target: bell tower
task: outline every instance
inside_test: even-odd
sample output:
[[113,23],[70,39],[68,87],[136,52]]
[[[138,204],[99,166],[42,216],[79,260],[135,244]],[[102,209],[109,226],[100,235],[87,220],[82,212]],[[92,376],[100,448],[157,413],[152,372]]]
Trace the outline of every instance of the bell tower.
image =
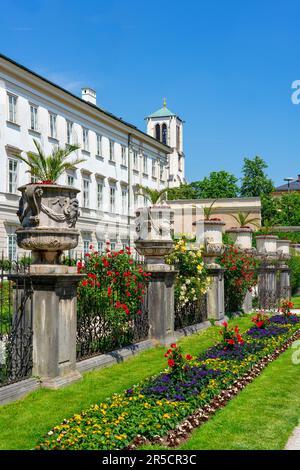
[[167,108],[166,99],[164,98],[163,103],[163,107],[159,109],[145,118],[147,123],[147,133],[158,140],[172,148],[172,150],[169,156],[169,179],[168,183],[170,187],[178,186],[182,183],[185,183],[185,161],[184,163],[185,156],[183,150],[183,122],[180,117]]

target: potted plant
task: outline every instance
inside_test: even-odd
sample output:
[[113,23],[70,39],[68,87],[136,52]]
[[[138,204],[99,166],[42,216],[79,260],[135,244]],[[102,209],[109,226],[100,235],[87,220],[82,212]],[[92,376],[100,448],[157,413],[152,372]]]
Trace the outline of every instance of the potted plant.
[[237,215],[231,215],[232,218],[238,223],[238,227],[232,227],[226,230],[226,232],[231,238],[234,242],[235,246],[236,246],[240,249],[245,250],[252,250],[252,236],[253,230],[250,225],[254,226],[258,226],[259,219],[255,217],[251,217],[250,212],[238,212]]
[[27,184],[18,188],[22,194],[19,203],[19,208],[17,212],[22,227],[16,230],[17,242],[20,247],[27,250],[32,250],[33,263],[58,264],[62,250],[74,249],[77,245],[79,233],[75,228],[76,222],[79,215],[79,203],[77,197],[79,190],[70,186],[60,185],[55,182],[63,172],[86,160],[77,158],[70,161],[69,156],[80,147],[76,145],[68,145],[64,148],[58,147],[54,148],[51,154],[46,156],[38,142],[34,140],[37,152],[27,152],[27,157],[17,156],[29,166],[28,172],[40,182]]
[[272,235],[272,232],[274,227],[271,220],[265,221],[263,225],[260,230],[261,234],[255,237],[256,240],[257,252],[259,255],[266,256],[269,258],[276,258],[277,250],[277,246],[278,236]]
[[174,213],[168,205],[163,201],[169,188],[165,188],[159,191],[141,185],[137,185],[138,192],[150,201],[151,205],[147,207],[139,208],[136,212],[136,226],[137,238],[135,242],[137,250],[140,254],[146,257],[149,263],[163,263],[164,257],[170,253],[173,247],[173,241],[172,237],[173,233]]

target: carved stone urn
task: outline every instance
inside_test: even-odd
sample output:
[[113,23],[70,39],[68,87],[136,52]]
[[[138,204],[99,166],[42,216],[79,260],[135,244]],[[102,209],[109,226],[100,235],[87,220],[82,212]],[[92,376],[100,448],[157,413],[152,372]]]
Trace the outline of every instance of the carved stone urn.
[[226,232],[230,237],[233,241],[235,246],[241,250],[248,251],[253,251],[252,244],[252,238],[253,230],[249,227],[233,227],[231,228],[226,230]]
[[77,197],[79,190],[70,186],[62,186],[54,184],[43,184],[37,183],[22,186],[18,188],[22,195],[19,202],[19,208],[17,212],[22,227],[16,230],[17,240],[18,246],[26,250],[32,250],[32,258],[33,264],[59,264],[60,256],[64,250],[74,249],[78,244],[79,231],[74,228],[79,215],[79,203]]
[[278,237],[274,235],[260,235],[255,237],[256,241],[257,249],[257,253],[258,257],[266,260],[267,261],[275,261],[277,258],[277,245]]
[[215,261],[217,257],[221,255],[224,251],[225,247],[222,240],[223,227],[225,226],[225,222],[218,220],[204,220],[204,251],[203,256],[205,263],[213,266],[219,266]]
[[277,251],[278,257],[280,261],[285,262],[289,260],[291,256],[290,253],[290,247],[291,241],[286,239],[278,239],[277,242]]
[[146,207],[136,210],[136,229],[137,237],[135,241],[135,245],[138,253],[144,256],[147,263],[150,264],[164,264],[164,258],[172,251],[174,243],[172,238],[172,234],[174,221],[174,213],[168,205],[155,206]]

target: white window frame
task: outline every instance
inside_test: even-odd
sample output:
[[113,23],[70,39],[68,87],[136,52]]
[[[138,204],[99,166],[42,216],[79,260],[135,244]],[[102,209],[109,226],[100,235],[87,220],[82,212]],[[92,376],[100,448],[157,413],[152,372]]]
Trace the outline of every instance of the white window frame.
[[116,250],[116,246],[117,242],[114,238],[114,240],[110,241],[110,247],[111,251],[115,251]]
[[109,161],[114,162],[115,162],[115,142],[113,140],[109,140]]
[[83,254],[89,253],[90,249],[91,241],[90,239],[83,239]]
[[18,98],[16,95],[9,93],[7,94],[8,102],[8,121],[16,124],[17,122],[17,106]]
[[[18,160],[9,157],[8,160],[8,193],[15,194],[17,193],[18,184],[19,162]],[[15,169],[11,169],[11,164],[15,164]],[[13,177],[14,173],[16,175]],[[11,177],[12,174],[12,179]]]
[[73,122],[69,120],[66,120],[66,133],[67,139],[66,137],[67,144],[72,145],[73,143]]
[[38,106],[34,105],[35,104],[30,104],[30,130],[34,131],[38,131]]
[[110,189],[109,194],[110,197],[109,202],[109,208],[111,213],[115,213],[116,209],[116,186],[112,185],[110,185]]
[[121,163],[123,166],[127,166],[127,158],[126,147],[125,145],[121,145]]
[[143,154],[143,173],[146,175],[148,175],[148,158],[146,154]]
[[49,112],[49,121],[50,133],[50,137],[54,139],[57,139],[57,114]]
[[97,209],[99,210],[103,210],[103,192],[104,186],[103,181],[99,181],[101,180],[97,181]]
[[137,171],[139,171],[139,155],[137,150],[134,150],[133,153],[133,169]]
[[89,152],[89,129],[82,127],[83,145],[83,150],[87,152]]
[[97,250],[99,253],[103,252],[104,248],[104,242],[102,241],[98,241],[97,244]]
[[124,187],[123,187],[121,192],[122,204],[122,214],[125,215],[127,214],[128,208],[128,189]]
[[85,208],[89,208],[90,206],[90,179],[86,177],[83,177],[82,182],[83,191],[82,192],[82,197],[83,207]]
[[18,249],[17,242],[16,234],[14,233],[12,233],[7,235],[7,256],[10,261],[15,261],[17,258],[17,253]]
[[156,178],[157,174],[157,167],[156,160],[152,159],[152,178]]
[[74,187],[75,180],[74,176],[75,175],[67,174],[67,185],[70,186]]
[[96,134],[97,151],[97,155],[101,157],[102,157],[102,135],[100,134]]

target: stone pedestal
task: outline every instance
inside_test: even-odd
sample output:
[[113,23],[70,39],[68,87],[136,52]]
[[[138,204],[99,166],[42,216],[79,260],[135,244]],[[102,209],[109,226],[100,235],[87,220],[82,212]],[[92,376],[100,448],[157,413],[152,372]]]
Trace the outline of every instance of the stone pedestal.
[[224,269],[215,265],[213,267],[207,266],[208,275],[212,279],[211,283],[207,292],[207,315],[208,319],[214,319],[218,321],[223,320],[225,316],[224,307]]
[[71,267],[60,265],[36,265],[31,267],[31,277],[33,289],[33,375],[41,378],[43,386],[55,389],[81,378],[81,374],[76,370],[76,342],[77,288],[78,282],[82,279],[82,275],[76,273],[76,267]]
[[247,291],[247,292],[244,299],[243,303],[242,308],[244,312],[244,313],[248,313],[252,312],[253,308],[252,304],[253,302],[253,297],[251,292],[249,291]]
[[262,308],[268,309],[277,307],[278,301],[278,296],[277,281],[276,272],[277,270],[275,264],[267,264],[258,268],[258,293],[259,307]]
[[174,285],[176,273],[174,267],[166,264],[146,264],[146,270],[151,273],[150,281],[148,286],[147,299],[147,303],[149,322],[149,337],[157,340],[164,344],[174,341]]
[[290,273],[290,269],[288,265],[284,264],[283,264],[279,266],[279,277],[278,281],[279,285],[278,287],[279,295],[280,299],[289,299],[291,298],[291,294]]

